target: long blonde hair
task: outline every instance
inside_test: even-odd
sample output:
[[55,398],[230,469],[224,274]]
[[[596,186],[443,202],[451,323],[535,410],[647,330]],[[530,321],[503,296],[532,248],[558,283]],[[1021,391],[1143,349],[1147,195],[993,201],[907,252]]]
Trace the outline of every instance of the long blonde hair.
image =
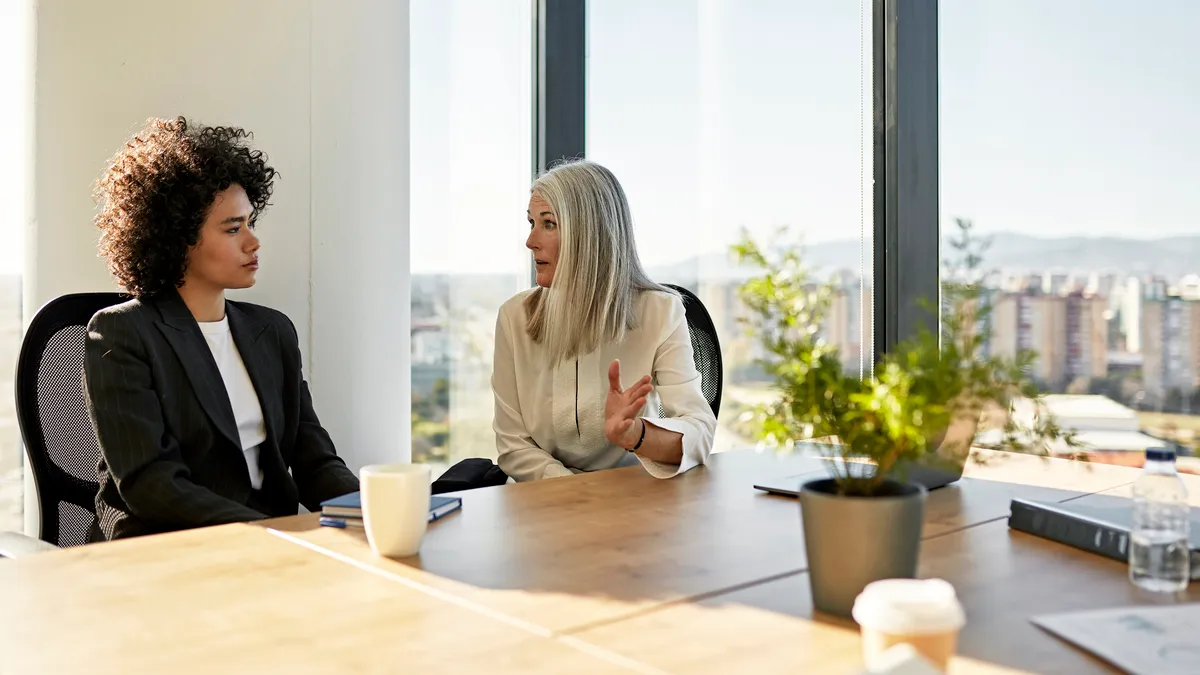
[[538,177],[530,190],[548,203],[557,218],[560,240],[559,256],[550,289],[539,288],[525,300],[528,336],[546,347],[552,365],[592,352],[602,345],[622,342],[628,331],[637,327],[636,304],[641,292],[651,290],[673,292],[652,281],[645,273],[636,250],[630,209],[623,189],[613,174],[601,165],[585,160],[573,160],[556,165]]

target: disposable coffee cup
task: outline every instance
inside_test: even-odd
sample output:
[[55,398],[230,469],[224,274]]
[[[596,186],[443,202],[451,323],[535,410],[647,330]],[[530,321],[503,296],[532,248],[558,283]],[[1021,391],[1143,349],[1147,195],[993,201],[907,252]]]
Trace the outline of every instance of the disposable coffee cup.
[[891,579],[869,583],[856,599],[851,615],[861,628],[864,661],[869,670],[883,667],[883,653],[896,644],[909,644],[926,659],[944,672],[956,650],[958,634],[965,623],[965,616],[952,585],[941,579]]

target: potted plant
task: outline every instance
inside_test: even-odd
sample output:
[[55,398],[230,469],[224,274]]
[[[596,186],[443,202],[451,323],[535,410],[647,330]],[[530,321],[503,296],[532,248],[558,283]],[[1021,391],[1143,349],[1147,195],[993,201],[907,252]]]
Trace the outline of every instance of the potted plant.
[[[741,285],[738,293],[749,313],[742,319],[767,355],[760,362],[778,390],[779,400],[756,407],[741,417],[763,445],[791,451],[799,440],[830,439],[812,447],[831,461],[833,479],[814,480],[802,486],[800,499],[814,608],[827,613],[848,616],[855,597],[872,580],[915,576],[924,514],[925,488],[906,481],[906,467],[914,462],[966,462],[982,414],[991,409],[1004,413],[1016,397],[1039,398],[1029,372],[1036,355],[1026,350],[1010,357],[985,354],[990,333],[985,278],[979,268],[986,245],[973,236],[970,221],[958,220],[958,235],[951,243],[957,259],[946,261],[943,272],[940,335],[925,330],[877,359],[872,371],[861,375],[846,369],[836,347],[823,334],[824,320],[838,291],[831,282],[819,280],[803,261],[799,246],[778,243],[764,248],[746,233],[733,249],[737,259],[762,271]],[[1072,440],[1046,415],[1032,428],[1017,428],[1011,417],[1004,421],[1004,448],[1044,454],[1047,442],[1057,439]]]

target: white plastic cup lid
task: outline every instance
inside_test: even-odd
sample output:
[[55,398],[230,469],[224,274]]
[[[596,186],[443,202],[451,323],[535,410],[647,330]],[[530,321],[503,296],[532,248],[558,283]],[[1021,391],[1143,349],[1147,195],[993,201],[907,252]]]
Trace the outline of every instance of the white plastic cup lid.
[[940,579],[890,579],[869,583],[856,599],[852,612],[853,619],[862,627],[891,634],[927,634],[960,630],[965,623],[965,615],[952,584]]

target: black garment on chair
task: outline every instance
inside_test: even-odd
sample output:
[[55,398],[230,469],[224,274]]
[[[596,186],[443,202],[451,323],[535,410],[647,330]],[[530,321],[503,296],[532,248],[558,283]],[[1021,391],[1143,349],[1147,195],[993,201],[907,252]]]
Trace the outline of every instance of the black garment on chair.
[[491,460],[480,458],[470,458],[461,461],[452,466],[433,483],[431,487],[432,494],[437,494],[467,490],[484,487],[503,485],[507,482],[508,476],[496,465]]
[[86,543],[95,520],[96,481],[100,452],[89,416],[84,392],[83,371],[87,324],[98,310],[129,300],[125,295],[117,293],[86,293],[61,296],[43,306],[31,323],[22,342],[15,379],[16,411],[23,441],[34,479],[40,512],[40,539],[59,546],[72,546]]

